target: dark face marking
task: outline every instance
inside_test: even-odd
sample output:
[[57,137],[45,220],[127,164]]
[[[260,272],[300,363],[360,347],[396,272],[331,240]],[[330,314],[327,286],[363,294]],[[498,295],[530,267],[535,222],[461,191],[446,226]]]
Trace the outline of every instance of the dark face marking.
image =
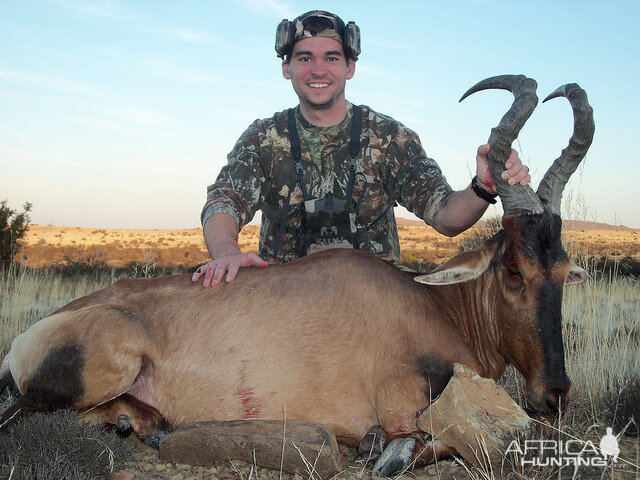
[[540,214],[525,214],[515,217],[506,217],[502,220],[506,231],[510,232],[508,236],[510,245],[505,254],[504,262],[506,266],[517,267],[516,262],[517,253],[536,260],[543,269],[547,270],[557,263],[567,260],[567,256],[561,242],[561,235],[562,221],[559,215],[546,213]]
[[422,355],[417,358],[416,363],[416,368],[419,374],[424,377],[427,383],[427,392],[432,402],[443,391],[453,374],[453,367],[452,365],[433,355]]
[[569,389],[570,382],[566,374],[564,356],[564,351],[562,335],[562,317],[561,313],[562,293],[561,288],[551,280],[547,280],[537,291],[537,303],[536,322],[542,345],[544,362],[544,373],[547,380],[549,389],[563,393]]
[[557,215],[552,215],[544,214],[540,222],[532,222],[533,219],[529,218],[525,229],[523,231],[524,254],[530,257],[537,258],[543,268],[547,269],[552,267],[556,263],[566,260],[567,256],[562,246],[561,237],[562,219]]
[[561,244],[561,232],[562,222],[560,217],[555,214],[544,213],[540,215],[520,215],[521,248],[524,256],[534,259],[542,270],[545,278],[542,284],[537,288],[535,297],[536,311],[536,324],[543,350],[545,377],[556,384],[557,389],[568,388],[569,382],[565,372],[564,355],[562,336],[562,286],[546,275],[556,265],[567,260],[567,256]]
[[543,397],[538,399],[539,405],[552,411],[557,410],[561,403],[565,403],[570,384],[565,368],[562,332],[562,288],[564,279],[559,280],[558,274],[569,259],[561,243],[561,233],[562,221],[558,215],[545,212],[541,214],[524,213],[518,216],[503,219],[507,239],[503,265],[511,275],[513,271],[521,277],[518,296],[513,298],[521,298],[526,311],[535,319],[535,331],[542,353],[538,365],[542,364],[541,376]]

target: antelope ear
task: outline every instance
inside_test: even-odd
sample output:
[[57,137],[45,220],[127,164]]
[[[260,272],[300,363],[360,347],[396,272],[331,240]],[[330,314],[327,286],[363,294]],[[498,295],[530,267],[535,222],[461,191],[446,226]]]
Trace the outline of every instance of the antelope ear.
[[444,285],[462,283],[476,278],[483,274],[489,266],[495,249],[495,245],[489,243],[485,243],[478,248],[458,255],[447,261],[441,265],[432,272],[428,274],[415,277],[414,280],[420,283],[432,285]]
[[570,270],[565,280],[565,284],[568,285],[579,284],[583,282],[589,278],[589,274],[582,268],[575,263],[571,262]]

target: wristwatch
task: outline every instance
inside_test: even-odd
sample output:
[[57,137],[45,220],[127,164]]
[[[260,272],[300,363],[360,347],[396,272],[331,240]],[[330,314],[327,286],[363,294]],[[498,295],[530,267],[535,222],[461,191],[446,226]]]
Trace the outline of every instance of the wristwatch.
[[477,175],[473,177],[471,184],[471,188],[478,197],[482,199],[491,204],[495,204],[496,202],[495,198],[497,197],[497,194],[492,194],[487,191],[481,187],[478,183]]

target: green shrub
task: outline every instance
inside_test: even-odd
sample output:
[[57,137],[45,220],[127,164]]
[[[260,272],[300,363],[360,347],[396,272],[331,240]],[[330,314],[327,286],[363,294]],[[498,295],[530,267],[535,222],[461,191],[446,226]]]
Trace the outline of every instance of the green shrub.
[[12,263],[18,250],[20,240],[27,231],[30,220],[28,213],[31,211],[32,205],[28,202],[23,205],[23,211],[20,213],[16,210],[9,208],[7,200],[0,201],[0,267],[5,267]]

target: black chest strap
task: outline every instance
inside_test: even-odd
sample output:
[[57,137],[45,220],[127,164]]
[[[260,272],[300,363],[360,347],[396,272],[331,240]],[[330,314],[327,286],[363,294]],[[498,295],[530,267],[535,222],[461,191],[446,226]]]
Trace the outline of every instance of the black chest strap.
[[302,191],[304,200],[309,200],[305,185],[303,175],[303,168],[301,160],[301,147],[295,117],[295,108],[290,108],[288,112],[288,124],[291,152],[295,163],[295,167],[298,178],[298,183]]
[[349,181],[346,194],[347,200],[351,206],[353,189],[355,183],[357,159],[360,147],[360,139],[362,131],[362,108],[354,105],[352,115],[352,127],[349,147],[350,153],[349,172]]
[[[350,159],[349,166],[349,180],[346,195],[347,200],[351,203],[351,198],[355,182],[357,159],[360,148],[360,139],[362,131],[362,108],[353,104],[352,111],[352,122],[349,146]],[[304,172],[301,159],[301,147],[295,117],[295,108],[288,109],[288,125],[291,151],[294,161],[299,184],[305,201],[309,199],[304,181],[303,172]]]
[[[350,159],[349,166],[349,179],[346,196],[350,209],[353,202],[351,198],[355,182],[357,159],[360,147],[360,139],[362,131],[362,108],[353,104],[352,111],[352,125],[349,146]],[[291,153],[294,160],[297,177],[297,182],[301,189],[305,201],[309,199],[307,191],[305,186],[303,174],[304,172],[301,160],[301,146],[295,119],[295,108],[288,109],[288,124]],[[295,185],[292,185],[289,189],[287,197],[285,210],[279,225],[278,234],[274,248],[274,258],[278,259],[285,227],[290,207],[290,200],[292,191]],[[364,195],[364,188],[362,194],[357,202],[355,202],[355,211]]]

